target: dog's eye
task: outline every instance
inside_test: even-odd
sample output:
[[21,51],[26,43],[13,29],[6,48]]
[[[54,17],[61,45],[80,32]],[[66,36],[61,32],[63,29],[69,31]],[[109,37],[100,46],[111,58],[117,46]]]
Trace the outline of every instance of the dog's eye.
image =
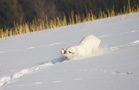
[[71,53],[71,51],[68,52]]

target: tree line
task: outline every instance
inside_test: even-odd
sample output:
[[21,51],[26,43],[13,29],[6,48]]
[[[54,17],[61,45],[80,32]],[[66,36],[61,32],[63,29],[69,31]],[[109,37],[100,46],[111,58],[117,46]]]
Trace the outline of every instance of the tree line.
[[116,13],[117,12],[121,12],[119,11],[123,9],[123,7],[128,5],[128,1],[130,1],[130,6],[134,8],[137,8],[137,5],[139,5],[139,0],[0,0],[0,28],[13,27],[14,25],[14,23],[21,23],[19,24],[26,22],[32,22],[32,20],[37,19],[45,19],[47,15],[48,20],[52,19],[58,16],[58,17],[62,18],[65,14],[68,19],[68,16],[70,16],[72,10],[73,10],[75,14],[85,14],[87,11],[92,10],[93,14],[97,16],[98,15],[100,10],[107,12],[107,9],[112,10],[110,9],[114,9]]

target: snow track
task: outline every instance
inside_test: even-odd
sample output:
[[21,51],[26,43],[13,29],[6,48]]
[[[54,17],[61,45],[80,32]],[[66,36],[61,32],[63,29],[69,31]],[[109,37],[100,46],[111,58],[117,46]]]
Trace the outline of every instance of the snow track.
[[0,86],[3,86],[14,81],[14,80],[19,78],[25,75],[35,73],[33,72],[39,71],[43,69],[51,66],[55,64],[52,62],[47,62],[49,63],[45,63],[41,65],[33,67],[27,69],[23,69],[16,73],[12,75],[8,76],[4,76],[0,78]]
[[55,59],[49,62],[43,63],[37,66],[31,67],[32,68],[23,69],[9,76],[4,76],[0,78],[0,87],[5,85],[9,83],[15,82],[15,80],[22,77],[22,76],[34,73],[38,71],[41,71],[43,69],[48,68],[52,66],[57,63],[59,63],[65,61],[65,58],[58,58],[60,59]]

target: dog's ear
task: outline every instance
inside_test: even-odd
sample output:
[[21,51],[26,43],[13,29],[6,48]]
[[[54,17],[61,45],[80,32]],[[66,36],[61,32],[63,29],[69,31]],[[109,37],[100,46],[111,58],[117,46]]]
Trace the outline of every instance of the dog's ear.
[[61,54],[65,54],[66,52],[66,48],[62,48],[61,53]]

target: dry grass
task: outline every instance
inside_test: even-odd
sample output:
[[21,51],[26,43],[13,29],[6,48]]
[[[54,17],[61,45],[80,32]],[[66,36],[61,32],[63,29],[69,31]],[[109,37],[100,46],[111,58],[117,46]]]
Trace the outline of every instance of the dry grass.
[[92,11],[93,10],[87,11],[86,9],[86,17],[83,13],[83,15],[78,15],[80,14],[76,15],[75,16],[74,11],[71,11],[71,15],[69,17],[69,21],[67,21],[66,17],[64,14],[63,19],[61,19],[58,17],[57,17],[52,20],[48,20],[46,15],[46,17],[45,20],[35,19],[31,22],[32,23],[27,22],[23,24],[21,24],[15,23],[13,28],[7,28],[6,30],[0,29],[0,38],[9,37],[13,36],[14,35],[19,35],[23,34],[37,31],[46,29],[50,29],[58,27],[70,25],[80,23],[89,21],[93,21],[95,24],[94,20],[99,19],[110,17],[111,17],[124,14],[136,12],[139,12],[139,9],[137,5],[137,8],[132,8],[131,9],[130,4],[129,0],[128,1],[128,5],[123,7],[123,11],[122,8],[119,13],[115,13],[114,8],[113,6],[112,10],[107,10],[107,14],[105,13],[100,9],[99,14],[99,16],[95,16]]

